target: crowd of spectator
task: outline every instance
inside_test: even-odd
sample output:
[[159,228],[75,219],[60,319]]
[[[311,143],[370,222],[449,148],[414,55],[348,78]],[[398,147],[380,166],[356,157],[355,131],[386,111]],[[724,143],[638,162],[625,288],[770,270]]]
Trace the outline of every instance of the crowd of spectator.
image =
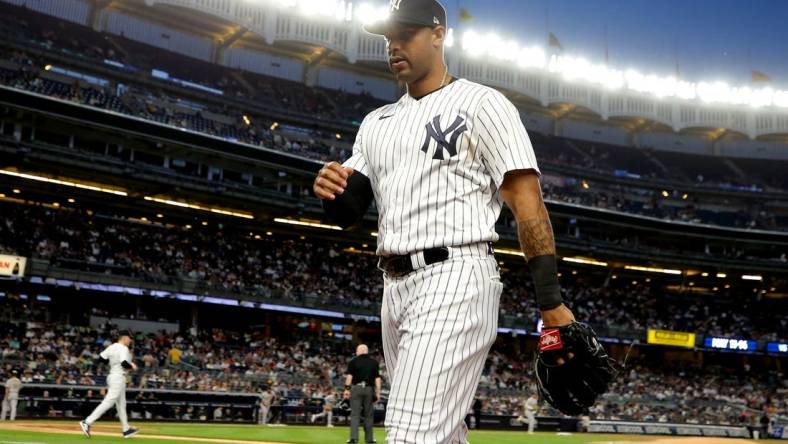
[[[345,245],[314,239],[294,240],[217,227],[186,228],[182,226],[149,223],[95,214],[90,215],[78,210],[3,203],[0,221],[0,251],[48,260],[51,265],[59,268],[119,275],[162,284],[191,280],[202,293],[278,300],[290,304],[311,304],[376,312],[383,282],[369,245],[364,254]],[[781,308],[779,300],[757,300],[758,293],[741,296],[742,288],[721,289],[708,296],[667,291],[664,283],[610,279],[607,283],[587,273],[571,274],[567,268],[562,278],[564,297],[582,318],[596,320],[600,328],[613,328],[637,337],[648,327],[662,327],[674,330],[699,331],[712,335],[759,339],[788,337],[788,320],[770,315]],[[532,329],[537,313],[527,269],[523,266],[510,269],[501,276],[507,289],[501,302],[501,314],[507,319]],[[735,307],[724,302],[733,294],[738,295]]]
[[[275,393],[277,405],[298,406],[308,405],[341,387],[347,361],[352,354],[352,344],[349,340],[327,336],[326,330],[296,327],[291,330],[267,337],[262,333],[251,329],[235,331],[215,328],[200,330],[192,328],[176,333],[136,333],[132,352],[141,370],[131,375],[130,388],[142,389],[134,397],[146,399],[145,389],[163,389],[227,393],[259,393],[270,388]],[[788,388],[783,374],[773,370],[751,368],[747,362],[735,370],[711,365],[685,364],[648,365],[644,360],[629,362],[618,375],[610,390],[589,412],[591,418],[686,423],[748,425],[753,412],[767,410],[771,415],[788,413],[785,392]],[[20,300],[6,299],[0,314],[0,371],[22,368],[21,379],[24,384],[45,383],[66,386],[96,386],[96,394],[104,383],[107,367],[98,362],[98,353],[109,344],[117,331],[112,325],[80,326],[42,321],[44,308]],[[535,390],[530,360],[525,352],[513,352],[504,337],[493,348],[486,362],[477,395],[482,401],[482,414],[520,416],[526,398]],[[539,416],[561,416],[546,403],[541,403]],[[207,413],[183,410],[178,417],[185,420]],[[379,358],[380,344],[372,343],[373,353]],[[383,365],[384,395],[388,384],[387,373]]]
[[[151,81],[128,84],[115,81],[102,85],[55,74],[44,68],[50,66],[47,57],[6,47],[0,48],[0,59],[12,62],[0,67],[0,80],[3,84],[241,142],[249,143],[319,160],[341,160],[349,157],[352,134],[341,134],[321,129],[320,121],[342,121],[357,125],[366,113],[383,103],[367,94],[350,94],[235,70],[174,54],[117,36],[112,36],[89,30],[78,32],[78,26],[24,11],[17,11],[20,20],[1,20],[2,34],[25,41],[34,47],[100,61],[113,60],[142,73],[150,72],[151,66],[172,70],[196,83],[221,90],[228,99],[216,101],[183,96],[183,91],[172,85],[159,84]],[[770,230],[785,230],[785,220],[759,201],[721,203],[694,196],[687,200],[679,195],[664,197],[661,190],[594,183],[589,189],[587,181],[567,176],[561,185],[554,183],[545,186],[545,195],[549,199],[678,221]],[[532,138],[541,163],[549,168],[550,163],[580,166],[611,173],[617,169],[616,160],[653,167],[653,162],[630,155],[636,150],[552,138],[535,133]],[[319,121],[310,128],[277,123],[262,108],[300,114]],[[700,179],[701,183],[723,185],[725,165],[716,174],[706,173],[719,180]],[[682,178],[689,175],[695,183],[702,174],[694,174],[690,171],[682,176],[671,177],[680,188]],[[659,172],[645,168],[643,177],[656,177]],[[184,70],[183,65],[198,65],[200,69]],[[701,168],[704,162],[690,163]],[[159,65],[149,66],[155,59]]]

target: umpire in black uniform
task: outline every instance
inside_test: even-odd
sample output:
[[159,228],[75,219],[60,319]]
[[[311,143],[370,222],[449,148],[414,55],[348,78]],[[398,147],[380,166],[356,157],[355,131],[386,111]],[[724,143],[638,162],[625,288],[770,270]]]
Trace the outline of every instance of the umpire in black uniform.
[[380,400],[381,380],[378,361],[370,356],[367,345],[361,344],[356,348],[356,355],[349,363],[346,373],[344,397],[350,399],[351,415],[351,435],[347,443],[358,444],[358,432],[362,409],[364,414],[365,443],[376,443],[373,434],[374,414],[373,403]]

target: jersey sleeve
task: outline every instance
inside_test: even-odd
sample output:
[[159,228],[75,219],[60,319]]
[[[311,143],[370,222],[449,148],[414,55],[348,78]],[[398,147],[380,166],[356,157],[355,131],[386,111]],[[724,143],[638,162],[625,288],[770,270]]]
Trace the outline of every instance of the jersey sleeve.
[[109,360],[113,353],[112,351],[113,347],[114,346],[109,346],[111,347],[108,347],[99,354],[100,357],[105,360]]
[[354,371],[355,363],[356,362],[355,359],[351,359],[351,360],[348,364],[345,374],[348,375],[352,375]]
[[352,155],[342,165],[345,167],[353,168],[355,172],[361,173],[361,174],[369,178],[369,172],[364,152],[363,139],[364,129],[367,119],[365,118],[358,130],[352,151]]
[[506,97],[497,92],[489,94],[483,98],[476,115],[476,124],[478,139],[478,148],[482,161],[496,186],[500,187],[507,172],[517,170],[533,170],[540,174],[532,144],[517,109]]

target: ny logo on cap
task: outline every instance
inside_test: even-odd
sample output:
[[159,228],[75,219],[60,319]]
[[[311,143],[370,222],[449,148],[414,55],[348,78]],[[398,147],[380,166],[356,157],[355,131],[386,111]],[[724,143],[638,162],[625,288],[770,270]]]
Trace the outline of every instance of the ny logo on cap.
[[400,6],[402,0],[390,0],[390,10],[399,10]]
[[[452,124],[444,130],[441,129],[440,114],[430,122],[426,124],[427,136],[420,150],[427,154],[431,140],[435,140],[437,144],[433,159],[440,160],[444,159],[443,151],[445,150],[448,152],[450,158],[457,154],[457,139],[467,128],[462,117],[457,116]],[[449,134],[452,134],[449,140],[446,139]]]

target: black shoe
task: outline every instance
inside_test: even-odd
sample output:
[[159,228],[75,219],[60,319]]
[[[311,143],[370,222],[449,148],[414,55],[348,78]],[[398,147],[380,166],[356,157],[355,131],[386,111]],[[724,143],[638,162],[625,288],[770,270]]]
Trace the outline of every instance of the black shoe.
[[129,428],[127,431],[123,432],[123,438],[129,438],[139,433],[139,429],[135,428]]
[[357,444],[357,441],[353,439],[348,439],[346,442],[346,444]]
[[372,441],[366,441],[367,444],[373,444],[377,443],[377,441],[373,439]]
[[88,424],[83,420],[79,424],[82,430],[86,437],[90,438],[91,436],[90,429],[90,425]]

